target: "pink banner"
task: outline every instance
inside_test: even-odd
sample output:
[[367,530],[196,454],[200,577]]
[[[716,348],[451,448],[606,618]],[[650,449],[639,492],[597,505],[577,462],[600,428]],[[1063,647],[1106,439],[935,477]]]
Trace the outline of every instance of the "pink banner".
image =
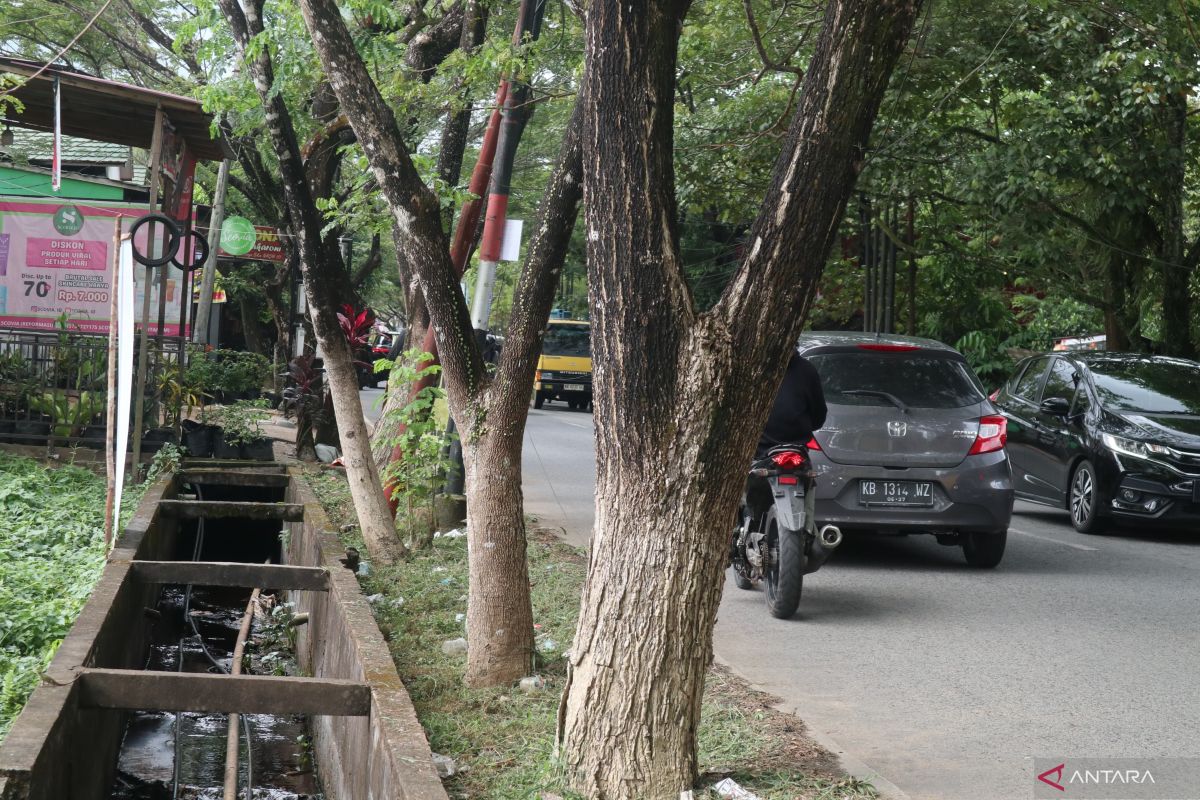
[[98,241],[29,237],[26,241],[26,266],[59,269],[105,270],[110,268],[107,259],[107,243]]
[[[137,218],[147,213],[144,207],[85,200],[40,202],[24,198],[10,202],[0,200],[0,326],[32,330],[55,330],[58,320],[65,315],[70,329],[82,332],[104,333],[108,330],[111,284],[111,250],[115,215],[124,214],[123,226],[127,230]],[[164,325],[166,335],[178,335],[183,273],[167,265],[166,318],[176,323]],[[156,334],[160,268],[152,271],[150,331]],[[139,265],[134,271],[137,288],[136,307],[141,310],[145,269]],[[135,242],[139,250],[146,253],[144,227]]]

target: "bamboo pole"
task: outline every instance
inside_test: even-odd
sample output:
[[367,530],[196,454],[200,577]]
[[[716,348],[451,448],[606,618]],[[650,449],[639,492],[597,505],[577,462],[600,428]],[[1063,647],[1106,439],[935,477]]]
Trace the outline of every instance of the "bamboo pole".
[[[140,481],[141,451],[144,416],[144,395],[149,358],[149,328],[151,308],[151,292],[153,280],[153,269],[147,265],[145,270],[144,293],[142,315],[142,329],[140,335],[140,349],[134,387],[133,466],[133,477]],[[152,213],[157,209],[161,167],[163,112],[160,104],[156,110],[151,149],[149,199],[148,212]],[[147,230],[147,246],[158,255],[152,241],[152,230]]]
[[[224,800],[236,800],[237,795],[239,726],[240,718],[239,713],[230,713],[228,722],[226,760],[224,779]],[[255,588],[251,594],[241,625],[233,653],[230,675],[241,675],[241,665],[245,646],[252,622],[256,603],[260,594],[260,588]],[[247,740],[247,750],[252,745]]]

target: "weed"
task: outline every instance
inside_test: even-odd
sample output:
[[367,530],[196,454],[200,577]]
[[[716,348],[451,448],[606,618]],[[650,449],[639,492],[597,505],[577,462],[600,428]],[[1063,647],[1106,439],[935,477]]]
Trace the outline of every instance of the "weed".
[[4,734],[36,685],[38,678],[79,613],[104,565],[105,553],[103,538],[105,480],[88,471],[74,466],[46,467],[31,459],[0,454],[0,610],[0,735]]
[[[586,561],[583,552],[564,544],[547,531],[533,530],[527,551],[540,674],[547,687],[529,695],[515,688],[470,689],[463,686],[465,657],[443,655],[441,643],[465,635],[468,572],[466,538],[435,538],[429,548],[413,552],[408,560],[373,572],[362,581],[367,592],[386,597],[372,607],[434,751],[451,757],[469,769],[445,781],[450,797],[526,800],[547,792],[568,798],[552,754],[556,712],[566,673],[565,658],[574,633]],[[804,736],[799,720],[770,708],[770,698],[752,691],[728,673],[715,668],[708,677],[699,744],[704,786],[728,775],[765,800],[869,800],[878,796],[869,784],[847,779],[837,768],[835,759]],[[339,524],[354,519],[344,479],[314,470],[309,479],[332,521]]]

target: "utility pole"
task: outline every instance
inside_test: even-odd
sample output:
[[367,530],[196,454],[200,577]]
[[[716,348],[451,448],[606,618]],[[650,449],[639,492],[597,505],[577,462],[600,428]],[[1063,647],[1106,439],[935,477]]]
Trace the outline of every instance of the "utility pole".
[[[209,228],[209,247],[200,288],[196,317],[194,321],[193,342],[200,344],[208,343],[208,333],[221,233],[225,212],[225,204],[230,164],[229,160],[223,160],[219,166],[212,213]],[[188,298],[184,298],[184,303],[188,302]]]
[[[527,81],[514,78],[505,101],[496,154],[491,175],[487,209],[480,249],[480,257],[472,309],[472,323],[477,332],[487,330],[496,277],[496,270],[503,243],[513,166],[516,150],[529,116],[531,88]],[[520,46],[527,35],[532,41],[538,38],[545,9],[545,0],[522,0],[520,7],[520,24],[514,32],[513,45]]]

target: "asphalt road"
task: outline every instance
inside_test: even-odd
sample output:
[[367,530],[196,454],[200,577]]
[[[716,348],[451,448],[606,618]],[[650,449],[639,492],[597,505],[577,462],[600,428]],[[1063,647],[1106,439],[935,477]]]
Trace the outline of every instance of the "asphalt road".
[[[851,770],[880,778],[877,784],[893,796],[945,800],[1000,800],[1033,796],[1032,757],[1196,756],[1200,732],[1200,531],[1191,535],[1128,531],[1102,537],[1075,534],[1063,512],[1018,502],[1004,562],[993,572],[968,569],[957,548],[941,547],[930,537],[850,539],[823,570],[807,578],[798,617],[783,622],[766,613],[761,591],[742,592],[728,582],[715,634],[716,657],[803,719],[821,741],[843,755]],[[528,418],[523,469],[527,511],[581,543],[591,534],[593,469],[591,415],[549,405]]]

